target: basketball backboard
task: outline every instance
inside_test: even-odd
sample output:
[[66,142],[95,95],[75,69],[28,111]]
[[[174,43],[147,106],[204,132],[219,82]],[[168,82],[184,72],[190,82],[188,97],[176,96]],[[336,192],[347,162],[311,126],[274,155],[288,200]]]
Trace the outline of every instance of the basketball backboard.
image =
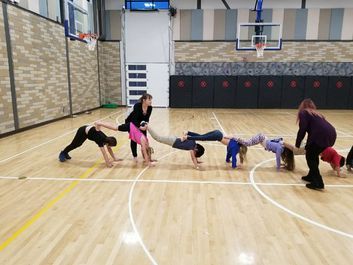
[[65,36],[72,38],[70,39],[83,40],[78,36],[83,33],[94,33],[93,6],[93,0],[65,0],[65,23],[64,21],[65,29]]
[[282,28],[281,24],[277,23],[260,23],[242,23],[238,24],[237,36],[236,41],[236,50],[256,50],[256,44],[260,42],[265,44],[265,50],[281,50],[282,46]]

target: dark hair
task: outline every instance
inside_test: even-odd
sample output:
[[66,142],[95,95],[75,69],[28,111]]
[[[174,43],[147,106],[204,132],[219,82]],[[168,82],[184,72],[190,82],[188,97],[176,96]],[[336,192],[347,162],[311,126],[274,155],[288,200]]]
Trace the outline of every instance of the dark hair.
[[154,98],[152,97],[153,96],[147,93],[145,93],[140,97],[139,102],[141,103],[144,101],[142,100],[150,99]]
[[197,158],[202,156],[203,155],[205,150],[203,146],[199,144],[196,144],[196,148],[194,149],[195,153],[195,157],[197,157]]
[[285,146],[281,155],[281,157],[284,162],[286,170],[293,171],[295,167],[294,154],[292,150],[286,147]]
[[340,167],[343,167],[345,163],[345,157],[341,156],[340,163]]
[[247,146],[246,146],[242,144],[238,143],[239,145],[239,154],[240,162],[243,163],[246,158],[247,150],[248,150]]
[[115,146],[117,145],[117,141],[115,137],[108,137],[105,139],[105,143],[109,144],[107,145],[110,146]]

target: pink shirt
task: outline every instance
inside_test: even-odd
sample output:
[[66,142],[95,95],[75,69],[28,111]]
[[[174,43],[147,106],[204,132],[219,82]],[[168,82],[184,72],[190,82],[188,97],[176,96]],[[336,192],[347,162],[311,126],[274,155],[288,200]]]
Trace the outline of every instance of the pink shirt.
[[142,145],[141,144],[141,138],[143,137],[148,141],[147,137],[145,137],[145,136],[131,121],[130,123],[130,128],[129,139],[130,139],[138,144]]

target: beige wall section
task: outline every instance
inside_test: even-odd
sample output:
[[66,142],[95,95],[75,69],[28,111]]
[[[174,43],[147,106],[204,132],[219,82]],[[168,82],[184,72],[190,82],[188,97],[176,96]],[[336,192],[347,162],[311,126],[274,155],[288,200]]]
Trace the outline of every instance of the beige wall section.
[[283,29],[282,38],[285,40],[293,40],[295,35],[295,28],[296,14],[296,10],[294,9],[285,9],[284,12]]
[[180,17],[180,11],[178,10],[175,17],[171,19],[171,20],[173,27],[173,40],[180,40],[180,23],[181,23],[180,19],[181,15]]
[[347,49],[347,42],[284,42],[282,50],[279,51],[265,52],[263,59],[256,58],[256,51],[238,51],[234,50],[234,42],[175,42],[175,63],[186,62],[241,62],[245,60],[249,62],[254,62],[258,61],[263,62],[353,62],[353,49]]
[[353,8],[348,8],[344,10],[344,15],[343,19],[342,32],[341,37],[342,35],[342,40],[352,40],[353,38]]
[[180,10],[180,39],[183,40],[190,40],[191,38],[191,10]]
[[110,12],[110,18],[109,16],[110,21],[111,39],[114,40],[121,40],[121,12],[119,11],[117,12]]
[[224,40],[225,38],[225,10],[214,10],[214,40]]
[[[249,10],[247,9],[239,9],[238,12],[237,20],[237,24],[244,23],[248,23],[249,19]],[[243,29],[241,31],[241,39],[247,38],[248,34],[248,29],[247,27],[243,27]],[[238,31],[238,27],[237,30]],[[240,33],[236,33],[238,34]]]
[[10,83],[8,62],[6,41],[4,27],[3,15],[1,3],[0,4],[0,134],[15,130],[14,129],[14,121],[12,103],[11,90]]
[[97,53],[96,49],[92,51],[88,50],[87,44],[79,41],[70,41],[69,44],[70,75],[72,96],[73,113],[77,113],[92,109],[100,106],[99,94],[98,75],[98,68]]
[[21,128],[62,117],[69,114],[69,105],[65,40],[62,26],[51,22],[38,16],[35,16],[18,8],[8,5],[8,11],[13,58],[15,83],[17,98],[17,105],[19,120],[19,126]]
[[317,40],[318,38],[319,25],[320,17],[320,9],[308,9],[308,13],[307,20],[308,18],[307,25],[307,29],[306,38],[309,40]]
[[203,40],[213,40],[214,36],[213,37],[214,29],[214,10],[212,10],[206,9],[208,10],[203,10]]
[[116,103],[120,105],[122,104],[121,74],[120,53],[120,42],[99,42],[98,49],[99,47],[99,68],[100,76],[101,98],[102,104],[107,103]]
[[328,40],[329,38],[330,25],[331,15],[331,9],[321,9],[320,12],[319,24],[318,35],[318,40]]

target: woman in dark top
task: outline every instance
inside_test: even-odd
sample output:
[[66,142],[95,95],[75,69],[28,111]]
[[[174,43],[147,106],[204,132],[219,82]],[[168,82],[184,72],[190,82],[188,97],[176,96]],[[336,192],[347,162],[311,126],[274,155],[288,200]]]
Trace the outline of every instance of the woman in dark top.
[[[127,132],[129,130],[130,122],[132,122],[136,127],[140,129],[145,136],[147,136],[145,127],[140,125],[142,121],[149,122],[150,117],[152,112],[152,97],[150,94],[146,93],[144,94],[143,94],[139,101],[141,102],[139,102],[134,105],[133,110],[126,119],[124,124],[119,125],[118,128],[119,131],[123,131]],[[134,158],[135,160],[137,157],[137,143],[131,140],[130,143],[131,151]]]
[[307,188],[314,189],[324,189],[324,184],[319,169],[319,155],[326,148],[334,145],[336,138],[336,129],[327,121],[323,115],[318,112],[314,103],[311,99],[304,99],[301,103],[298,109],[297,124],[299,121],[299,129],[297,135],[295,147],[299,148],[303,139],[304,139],[306,132],[308,135],[305,148],[306,152],[306,160],[309,168],[309,172],[307,176],[302,177],[302,179],[310,183],[305,185]]
[[71,159],[69,152],[79,147],[88,139],[96,143],[100,149],[104,158],[107,167],[112,167],[113,165],[109,158],[105,149],[105,145],[108,151],[108,152],[115,162],[120,160],[114,154],[111,147],[117,145],[116,137],[108,137],[102,132],[94,126],[90,125],[86,125],[81,127],[77,131],[75,136],[71,143],[62,151],[60,152],[59,157],[60,162],[64,162],[69,159]]

